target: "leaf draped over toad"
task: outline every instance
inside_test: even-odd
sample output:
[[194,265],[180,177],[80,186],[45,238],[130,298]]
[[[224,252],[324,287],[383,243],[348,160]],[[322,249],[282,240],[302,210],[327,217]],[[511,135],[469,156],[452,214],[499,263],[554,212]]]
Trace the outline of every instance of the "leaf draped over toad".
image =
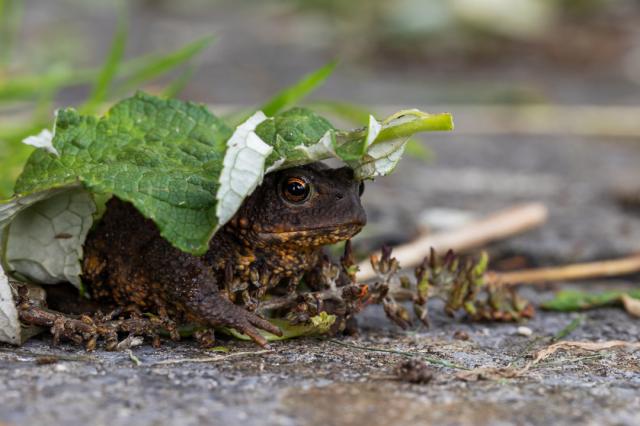
[[390,173],[401,157],[407,138],[416,132],[434,130],[450,130],[453,124],[449,114],[430,115],[416,110],[402,111],[381,122],[371,116],[368,127],[349,131],[338,131],[324,118],[304,108],[294,108],[271,117],[258,112],[234,130],[202,105],[139,93],[113,106],[103,117],[84,115],[71,108],[58,111],[52,133],[45,132],[26,141],[39,147],[31,156],[16,184],[14,198],[0,204],[0,230],[5,237],[1,257],[6,273],[42,283],[66,281],[79,285],[81,247],[96,214],[94,199],[114,196],[132,203],[143,215],[156,223],[162,236],[180,250],[197,255],[203,254],[215,232],[231,218],[268,172],[336,157],[352,167],[358,179],[368,179]]

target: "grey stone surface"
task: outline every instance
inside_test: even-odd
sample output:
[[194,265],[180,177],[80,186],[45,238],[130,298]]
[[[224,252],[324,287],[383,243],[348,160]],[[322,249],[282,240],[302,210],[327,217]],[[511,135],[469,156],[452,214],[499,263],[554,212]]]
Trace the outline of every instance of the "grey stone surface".
[[[274,344],[271,352],[265,353],[247,343],[225,343],[231,350],[231,357],[210,362],[191,362],[187,359],[226,356],[199,349],[192,342],[168,343],[159,351],[145,345],[132,351],[142,364],[137,367],[127,354],[98,351],[89,354],[67,344],[52,349],[49,338],[31,340],[22,349],[0,346],[0,419],[8,424],[141,424],[352,425],[425,424],[638,424],[640,409],[640,352],[609,350],[595,355],[579,351],[560,352],[519,378],[467,382],[456,377],[458,370],[434,366],[434,379],[427,385],[414,385],[398,381],[394,372],[403,355],[358,349],[330,341],[307,339]],[[468,139],[450,137],[432,144],[438,155],[437,164],[427,167],[417,161],[406,160],[395,175],[368,186],[365,201],[371,213],[373,228],[393,234],[410,235],[411,219],[429,207],[459,208],[482,214],[530,198],[545,201],[551,209],[551,221],[543,228],[491,247],[494,253],[518,254],[543,264],[617,255],[638,249],[639,218],[618,209],[607,192],[612,179],[626,171],[634,174],[640,157],[640,146],[572,140]],[[368,309],[360,318],[360,337],[337,339],[340,343],[424,354],[469,368],[523,366],[534,352],[550,343],[550,337],[569,324],[576,315],[541,312],[525,325],[534,332],[529,338],[516,334],[517,324],[473,324],[443,316],[439,302],[433,301],[432,329],[403,332],[388,322],[379,308]],[[587,312],[586,319],[569,339],[593,341],[615,340],[639,341],[640,323],[619,309],[611,308]],[[636,284],[637,277],[626,280],[589,284],[591,289],[618,288]],[[553,292],[525,289],[521,293],[536,303],[551,297]],[[461,329],[471,337],[467,342],[454,339],[452,335]],[[50,356],[61,358],[54,364],[39,365]],[[156,364],[165,360],[176,360],[176,365]],[[624,225],[627,237],[621,238],[620,227]]]
[[[52,349],[47,341],[34,340],[21,349],[2,348],[0,352],[0,417],[8,424],[122,425],[133,424],[359,425],[424,424],[637,424],[640,405],[639,354],[620,350],[603,352],[596,357],[586,353],[562,352],[520,378],[466,382],[455,377],[460,371],[436,367],[433,380],[427,385],[414,385],[396,380],[394,369],[404,356],[342,346],[332,341],[306,339],[275,344],[270,352],[264,353],[249,344],[230,343],[231,354],[245,350],[247,354],[213,362],[188,362],[190,358],[200,359],[219,355],[198,349],[191,343],[168,344],[158,351],[147,346],[132,351],[142,364],[137,367],[125,353],[84,353],[66,345]],[[431,332],[404,333],[368,326],[358,339],[338,339],[340,343],[418,353],[452,362],[469,368],[513,365],[523,366],[531,350],[548,342],[548,337],[569,323],[573,315],[544,313],[526,325],[535,332],[529,338],[517,335],[515,325],[467,324],[439,318]],[[588,314],[586,323],[575,332],[572,339],[637,339],[640,327],[619,310],[607,309]],[[56,364],[40,365],[43,355],[61,357]],[[454,340],[452,334],[462,329],[471,337],[466,341]],[[184,361],[173,365],[156,364],[167,360]]]

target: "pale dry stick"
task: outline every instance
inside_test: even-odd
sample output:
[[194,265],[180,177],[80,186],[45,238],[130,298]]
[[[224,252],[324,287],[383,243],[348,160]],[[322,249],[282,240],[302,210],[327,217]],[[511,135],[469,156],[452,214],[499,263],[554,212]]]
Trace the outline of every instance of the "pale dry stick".
[[557,281],[567,281],[585,279],[610,277],[626,275],[640,272],[640,253],[623,258],[596,262],[572,264],[563,266],[546,268],[530,269],[508,272],[488,272],[486,276],[488,283],[508,286],[512,286],[522,284],[542,284]]
[[[432,247],[437,251],[444,252],[450,249],[459,252],[483,246],[490,242],[506,238],[524,232],[541,225],[548,219],[548,209],[543,203],[527,203],[494,213],[487,217],[470,223],[453,230],[435,234],[427,235],[405,245],[400,246],[393,249],[393,255],[399,262],[402,267],[412,267],[421,263]],[[359,263],[358,280],[362,281],[375,277],[375,273],[369,261]]]

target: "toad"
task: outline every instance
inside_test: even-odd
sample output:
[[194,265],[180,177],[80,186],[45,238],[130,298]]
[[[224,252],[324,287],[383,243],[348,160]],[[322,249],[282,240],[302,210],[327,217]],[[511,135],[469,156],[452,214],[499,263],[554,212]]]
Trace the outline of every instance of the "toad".
[[[111,199],[102,218],[89,234],[84,246],[83,271],[82,278],[93,300],[122,307],[162,318],[173,338],[178,338],[175,324],[194,324],[207,331],[198,335],[213,337],[213,327],[230,327],[244,334],[263,347],[267,342],[260,329],[280,336],[281,330],[254,312],[262,297],[271,289],[282,286],[292,291],[305,276],[314,273],[323,255],[323,246],[349,239],[360,231],[366,222],[366,215],[360,201],[364,186],[348,167],[333,169],[321,163],[281,170],[266,175],[261,185],[244,202],[233,218],[220,229],[210,241],[208,251],[201,256],[189,254],[174,247],[162,237],[153,221],[142,216],[133,205],[116,198]],[[95,326],[90,318],[84,317],[67,326],[61,316],[46,316],[24,300],[19,310],[21,322],[28,324],[54,326],[79,329],[76,335],[83,336],[83,321],[89,328]],[[85,334],[95,339],[96,329]]]

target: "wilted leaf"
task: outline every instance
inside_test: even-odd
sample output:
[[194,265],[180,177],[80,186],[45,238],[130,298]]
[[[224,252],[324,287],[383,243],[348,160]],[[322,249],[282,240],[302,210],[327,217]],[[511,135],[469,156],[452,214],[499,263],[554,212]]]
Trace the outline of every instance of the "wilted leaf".
[[17,345],[21,343],[20,332],[20,325],[16,308],[8,278],[3,269],[0,262],[0,342],[5,342]]
[[537,352],[531,364],[536,364],[546,359],[559,350],[579,349],[589,351],[598,351],[617,348],[624,347],[634,350],[640,349],[640,342],[632,342],[616,340],[600,342],[566,341],[555,343]]
[[0,228],[5,234],[5,249],[1,254],[8,273],[22,277],[34,282],[49,284],[69,282],[80,288],[81,261],[83,254],[82,246],[93,222],[93,215],[96,210],[95,204],[90,194],[85,190],[76,186],[67,190],[62,190],[46,199],[27,205],[23,204],[20,211],[10,223],[5,211],[0,211]]

